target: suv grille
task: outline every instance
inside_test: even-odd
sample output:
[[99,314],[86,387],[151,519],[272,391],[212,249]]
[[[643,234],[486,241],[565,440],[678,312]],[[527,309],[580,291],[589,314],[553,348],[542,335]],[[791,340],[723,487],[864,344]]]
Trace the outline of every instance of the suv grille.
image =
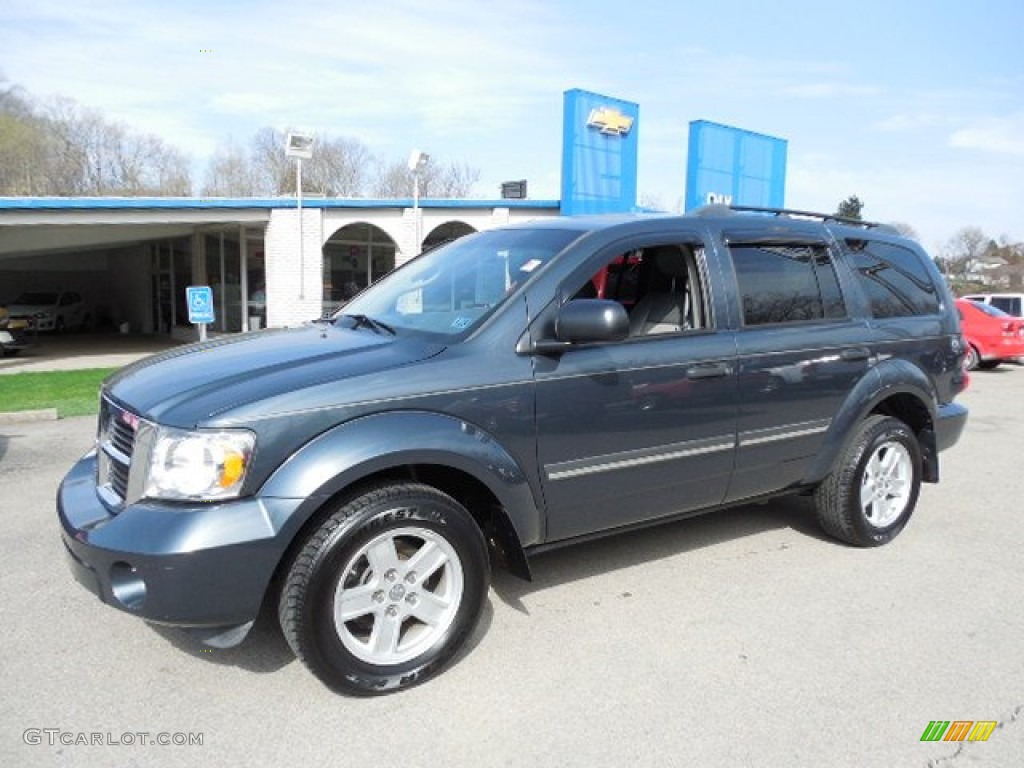
[[136,414],[121,408],[104,398],[101,404],[98,443],[99,452],[98,475],[98,485],[114,495],[118,503],[123,503],[127,495],[131,464],[139,418]]

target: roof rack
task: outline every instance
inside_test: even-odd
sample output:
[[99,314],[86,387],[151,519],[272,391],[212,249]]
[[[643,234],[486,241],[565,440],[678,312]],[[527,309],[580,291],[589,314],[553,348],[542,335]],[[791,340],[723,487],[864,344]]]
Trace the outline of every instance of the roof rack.
[[879,229],[883,231],[895,232],[899,231],[890,224],[885,224],[878,221],[864,221],[830,213],[816,213],[812,211],[800,211],[790,208],[761,208],[757,206],[707,205],[696,209],[693,213],[699,216],[708,216],[732,213],[768,213],[774,216],[784,216],[788,218],[799,218],[814,219],[820,221],[833,221],[851,226],[858,226],[868,229]]

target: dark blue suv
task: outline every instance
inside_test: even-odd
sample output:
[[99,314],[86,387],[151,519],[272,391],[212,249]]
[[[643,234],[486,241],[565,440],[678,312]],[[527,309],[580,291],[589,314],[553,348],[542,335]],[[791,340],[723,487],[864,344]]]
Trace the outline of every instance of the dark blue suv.
[[917,244],[882,226],[783,211],[745,211],[712,206],[687,216],[566,217],[473,234],[416,258],[356,297],[329,320],[218,340],[168,352],[122,370],[104,383],[97,449],[71,469],[57,497],[64,542],[76,577],[105,602],[153,622],[188,627],[202,642],[222,646],[241,642],[265,601],[276,606],[284,634],[297,654],[330,688],[356,694],[383,693],[419,683],[442,669],[472,631],[486,598],[492,562],[529,579],[529,554],[577,540],[783,494],[813,493],[821,525],[838,539],[861,547],[885,544],[910,520],[921,483],[939,480],[939,452],[957,442],[967,411],[953,400],[965,385],[964,346],[951,296],[931,260]]

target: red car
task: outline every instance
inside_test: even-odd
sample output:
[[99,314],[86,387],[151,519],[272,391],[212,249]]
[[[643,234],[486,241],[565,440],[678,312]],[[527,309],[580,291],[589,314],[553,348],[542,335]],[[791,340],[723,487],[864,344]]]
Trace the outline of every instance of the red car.
[[957,299],[956,304],[961,320],[962,331],[968,343],[968,351],[964,366],[969,370],[976,368],[986,370],[995,368],[1003,361],[1024,357],[1024,320],[1012,316],[990,305],[963,299]]

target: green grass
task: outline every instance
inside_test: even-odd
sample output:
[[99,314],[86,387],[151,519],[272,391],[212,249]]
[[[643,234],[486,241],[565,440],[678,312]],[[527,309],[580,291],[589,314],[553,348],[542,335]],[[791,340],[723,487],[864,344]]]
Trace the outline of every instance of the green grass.
[[97,368],[91,369],[34,373],[35,372],[0,375],[0,411],[18,411],[56,408],[59,417],[93,414],[98,411],[98,394],[100,382],[118,368]]

